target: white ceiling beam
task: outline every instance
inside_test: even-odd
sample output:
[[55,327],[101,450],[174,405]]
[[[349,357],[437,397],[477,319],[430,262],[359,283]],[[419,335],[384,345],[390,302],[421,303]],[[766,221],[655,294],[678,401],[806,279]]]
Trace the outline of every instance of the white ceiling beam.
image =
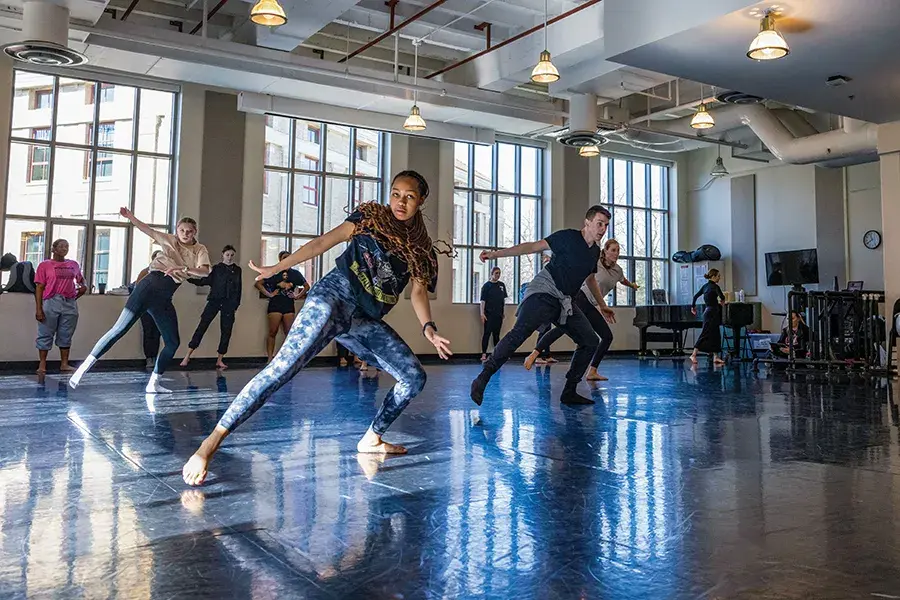
[[[465,50],[480,50],[485,46],[484,34],[474,29],[465,26],[465,22],[461,21],[455,25],[437,32],[427,38],[426,43],[431,42]],[[388,30],[390,26],[389,14],[376,10],[355,6],[347,11],[339,18],[343,21],[357,23],[362,26],[372,27],[376,31],[382,32]],[[402,34],[419,38],[428,34],[434,29],[452,20],[448,18],[441,22],[432,21],[424,19],[411,23],[401,30]],[[501,27],[501,34],[494,30],[493,35],[500,36],[506,36]],[[398,16],[395,20],[398,22],[403,18]]]
[[[293,52],[298,53],[301,49],[320,50],[342,57],[347,54],[347,44],[345,39],[320,32],[311,37]],[[351,63],[361,59],[394,65],[393,36],[351,59]],[[404,41],[400,46],[400,51],[398,57],[401,67],[413,67],[412,45]],[[442,67],[445,63],[441,61],[426,58],[420,55],[418,59],[419,63],[420,75]],[[351,52],[363,45],[364,41],[359,41],[351,38],[349,48]]]
[[[444,4],[434,9],[424,20],[448,22],[453,19],[463,16],[474,10],[470,17],[472,26],[483,21],[490,22],[498,27],[521,28],[526,28],[530,27],[543,18],[543,3],[539,12],[526,7],[512,4],[499,0],[485,6],[486,2],[482,0],[454,0],[453,3]],[[397,7],[397,15],[409,16],[431,3],[420,0],[401,0]],[[356,6],[366,9],[389,14],[389,8],[384,5],[384,0],[362,0]],[[438,15],[445,15],[443,17],[434,18]]]

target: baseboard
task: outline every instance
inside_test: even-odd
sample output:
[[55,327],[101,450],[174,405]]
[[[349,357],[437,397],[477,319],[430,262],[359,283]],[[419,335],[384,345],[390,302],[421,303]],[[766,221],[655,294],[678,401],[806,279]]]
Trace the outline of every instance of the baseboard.
[[[97,363],[93,370],[97,372],[132,371],[145,369],[145,359],[103,359]],[[449,361],[444,361],[436,354],[423,354],[417,356],[423,364],[480,364],[480,353],[455,354]],[[167,372],[211,370],[215,369],[216,358],[197,357],[192,359],[188,367],[181,367],[179,363],[183,357],[175,357],[169,367]],[[0,361],[0,374],[34,374],[39,363],[35,361]],[[266,365],[266,357],[226,357],[225,361],[230,369],[260,369]],[[334,356],[321,356],[315,358],[309,363],[308,367],[332,367],[338,365],[338,358]],[[638,351],[626,350],[609,351],[610,356],[634,356]],[[552,352],[555,358],[563,360],[571,359],[572,351]],[[60,361],[48,361],[48,374],[58,373]],[[521,360],[528,355],[527,351],[514,354],[512,360]],[[71,361],[77,366],[81,361]]]

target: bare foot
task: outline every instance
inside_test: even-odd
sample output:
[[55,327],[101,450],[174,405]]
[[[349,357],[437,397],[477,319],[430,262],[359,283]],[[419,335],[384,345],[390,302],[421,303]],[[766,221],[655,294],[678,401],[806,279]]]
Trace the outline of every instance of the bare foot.
[[607,377],[600,375],[596,369],[591,368],[586,376],[586,380],[591,381],[608,381]]
[[368,366],[367,362],[362,362],[359,367],[359,371],[366,371],[368,370]]
[[190,357],[189,356],[185,356],[183,360],[180,362],[180,366],[183,367],[187,367],[190,361]]
[[71,365],[67,364],[61,364],[60,368],[60,372],[73,372],[76,370]]
[[525,360],[524,363],[526,370],[531,370],[539,357],[539,352],[536,350],[531,352]]
[[41,364],[43,365],[39,365],[36,371],[37,374],[46,374],[47,370],[46,365]]
[[182,506],[194,515],[202,514],[205,497],[204,493],[199,490],[183,490],[180,496]]
[[208,465],[222,441],[228,434],[227,430],[218,425],[213,432],[203,441],[198,449],[184,465],[182,473],[184,482],[189,485],[198,486],[204,482],[208,473]]
[[697,356],[695,354],[691,354],[693,355],[690,355],[690,360],[694,365],[698,364]]
[[383,441],[380,435],[376,434],[370,428],[357,445],[357,449],[359,453],[382,454],[407,454],[407,449],[401,445],[391,444]]
[[348,365],[348,363],[346,359],[345,358],[341,358],[339,361],[339,366],[342,367],[347,367]]
[[198,453],[193,455],[183,467],[183,479],[186,484],[194,486],[200,486],[205,480],[208,473],[207,469],[209,458],[200,455],[198,450]]
[[228,369],[228,367],[225,363],[220,360],[216,364],[216,368],[222,370]]
[[558,363],[558,360],[552,357],[548,357],[545,359],[545,363],[547,364],[551,364]]
[[714,365],[722,365],[726,364],[725,361],[718,357],[715,357],[713,361]]
[[487,361],[488,358],[486,354],[482,354],[481,358],[481,362],[483,363]]

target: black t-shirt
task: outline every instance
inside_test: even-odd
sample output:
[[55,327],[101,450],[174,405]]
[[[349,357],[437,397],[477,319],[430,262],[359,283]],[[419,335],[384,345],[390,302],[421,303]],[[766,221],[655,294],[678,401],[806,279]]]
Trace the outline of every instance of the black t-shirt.
[[288,297],[298,288],[308,284],[303,274],[292,268],[283,271],[265,280],[263,284],[266,290],[271,293],[275,293],[277,297],[284,296]]
[[[373,318],[380,319],[390,311],[398,302],[402,293],[411,277],[408,265],[400,256],[390,253],[379,244],[374,237],[365,230],[351,238],[346,249],[336,261],[336,266],[350,281],[358,306]],[[355,211],[345,220],[355,224],[363,221],[363,214],[359,211]],[[437,272],[427,289],[433,293],[436,288]]]
[[580,230],[567,229],[558,231],[545,238],[552,252],[552,257],[546,268],[550,273],[558,289],[567,296],[574,297],[588,276],[597,272],[597,265],[602,249],[596,244],[588,246]]
[[495,316],[503,314],[504,302],[508,295],[505,285],[502,281],[495,282],[489,281],[483,285],[481,290],[480,301],[485,303],[484,311],[486,316]]

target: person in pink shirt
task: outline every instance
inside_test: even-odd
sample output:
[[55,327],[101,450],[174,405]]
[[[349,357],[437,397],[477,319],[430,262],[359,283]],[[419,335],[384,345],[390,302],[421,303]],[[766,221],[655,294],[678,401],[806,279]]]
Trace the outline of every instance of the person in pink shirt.
[[60,372],[67,372],[75,370],[69,365],[69,354],[72,340],[78,319],[78,310],[76,302],[87,290],[81,270],[76,261],[66,259],[69,249],[69,242],[63,238],[53,242],[51,249],[51,259],[40,262],[35,275],[36,319],[38,323],[38,333],[36,341],[40,361],[37,373],[47,373],[46,360],[55,339],[60,351]]

